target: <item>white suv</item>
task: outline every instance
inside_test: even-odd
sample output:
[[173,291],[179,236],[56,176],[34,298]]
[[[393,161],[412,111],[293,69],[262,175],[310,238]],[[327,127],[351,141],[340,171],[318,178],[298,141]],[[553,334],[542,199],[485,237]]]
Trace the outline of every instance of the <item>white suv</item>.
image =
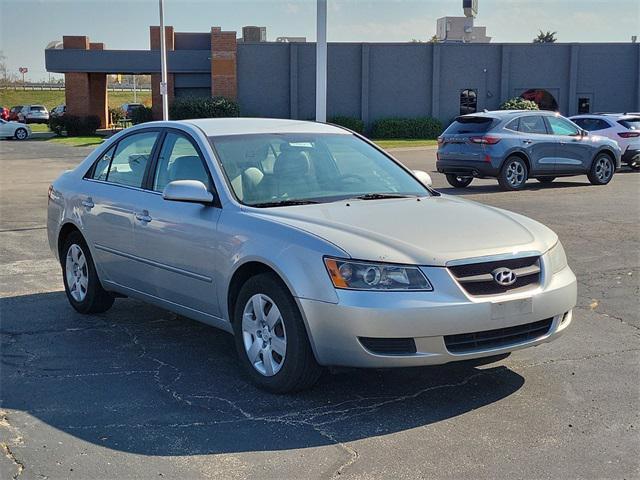
[[628,164],[633,170],[640,170],[640,113],[608,113],[604,114],[585,114],[572,117],[569,119],[585,130],[592,132],[596,135],[607,137],[616,141],[622,151],[622,162]]

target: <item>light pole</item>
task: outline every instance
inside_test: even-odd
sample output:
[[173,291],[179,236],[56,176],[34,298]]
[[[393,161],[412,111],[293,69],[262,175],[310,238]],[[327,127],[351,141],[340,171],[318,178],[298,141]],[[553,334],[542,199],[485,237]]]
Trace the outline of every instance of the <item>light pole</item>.
[[326,122],[327,98],[327,0],[317,0],[317,27],[316,50],[316,121],[321,122]]
[[168,98],[167,75],[166,41],[165,40],[164,15],[164,0],[159,0],[160,31],[160,42],[161,64],[161,75],[160,92],[162,100],[162,108],[163,120],[168,120]]

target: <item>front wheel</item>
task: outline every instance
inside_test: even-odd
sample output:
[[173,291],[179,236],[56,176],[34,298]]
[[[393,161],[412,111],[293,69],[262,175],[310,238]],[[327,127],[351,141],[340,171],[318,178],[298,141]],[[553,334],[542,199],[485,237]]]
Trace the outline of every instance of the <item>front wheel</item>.
[[528,177],[528,169],[526,163],[522,158],[513,156],[515,157],[509,157],[504,163],[498,177],[498,182],[502,189],[507,190],[520,190],[524,187]]
[[21,127],[21,128],[16,129],[14,133],[14,137],[18,140],[25,140],[28,136],[28,131],[24,128]]
[[236,348],[245,371],[258,387],[276,393],[282,393],[310,388],[318,379],[322,371],[314,357],[300,312],[292,296],[279,277],[270,273],[263,273],[250,278],[241,288],[236,303],[233,322]]
[[588,178],[591,183],[595,185],[605,185],[609,183],[613,177],[615,170],[615,166],[611,157],[607,153],[602,153],[597,155],[593,162],[590,170],[588,174]]
[[446,179],[450,185],[456,188],[464,188],[471,184],[473,180],[473,176],[463,176],[452,174],[446,174]]
[[104,312],[110,308],[114,302],[114,296],[105,290],[103,288],[97,275],[95,265],[88,247],[82,235],[77,231],[70,234],[65,240],[61,253],[61,259],[65,292],[70,303],[74,309],[83,314],[100,313]]

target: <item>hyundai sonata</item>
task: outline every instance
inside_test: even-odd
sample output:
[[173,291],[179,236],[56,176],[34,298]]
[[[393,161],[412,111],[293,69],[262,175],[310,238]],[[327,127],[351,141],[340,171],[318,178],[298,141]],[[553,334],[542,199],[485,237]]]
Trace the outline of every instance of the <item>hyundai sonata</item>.
[[426,172],[412,172],[364,138],[340,127],[303,121],[255,119],[206,119],[174,122],[153,122],[124,130],[104,143],[76,168],[61,175],[49,189],[48,235],[51,248],[60,260],[66,294],[73,308],[82,313],[105,312],[119,295],[140,299],[233,333],[241,364],[258,386],[278,393],[312,386],[324,366],[399,367],[438,364],[500,354],[555,339],[570,324],[576,300],[576,282],[556,233],[524,216],[437,193]]

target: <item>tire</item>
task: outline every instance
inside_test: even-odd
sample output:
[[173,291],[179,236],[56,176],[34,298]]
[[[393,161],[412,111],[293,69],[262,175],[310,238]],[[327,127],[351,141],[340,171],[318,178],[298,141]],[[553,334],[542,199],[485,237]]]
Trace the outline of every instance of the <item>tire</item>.
[[15,130],[14,134],[14,138],[17,140],[24,140],[28,138],[28,132],[26,128],[20,127]]
[[551,176],[546,176],[544,177],[538,177],[537,179],[540,183],[547,184],[552,183],[555,179],[557,177]]
[[512,156],[507,158],[502,167],[498,176],[498,181],[501,188],[505,190],[514,191],[523,189],[528,178],[528,169],[526,163],[521,157]]
[[106,311],[114,304],[114,296],[105,290],[100,283],[90,251],[82,235],[77,231],[69,234],[65,240],[61,252],[61,262],[64,286],[66,295],[73,308],[80,313],[86,314],[101,313]]
[[[242,365],[246,373],[259,388],[275,393],[283,393],[307,389],[314,385],[322,373],[322,369],[316,361],[310,345],[301,314],[290,292],[277,275],[270,273],[263,273],[250,278],[240,289],[235,306],[233,320],[236,348]],[[272,318],[271,327],[266,323]]]
[[450,185],[456,188],[464,188],[470,185],[473,180],[473,176],[461,176],[453,174],[446,174],[446,179]]
[[596,185],[607,185],[611,180],[615,172],[615,164],[613,159],[607,153],[599,153],[593,161],[589,172],[587,176],[591,184]]

